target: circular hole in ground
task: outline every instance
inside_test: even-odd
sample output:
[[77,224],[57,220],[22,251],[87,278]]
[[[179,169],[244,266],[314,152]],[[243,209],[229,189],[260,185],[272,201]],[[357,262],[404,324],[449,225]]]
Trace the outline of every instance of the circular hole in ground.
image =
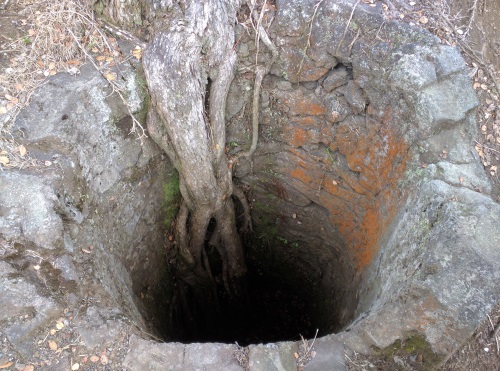
[[[321,207],[312,205],[307,209],[310,215],[292,229],[283,222],[281,216],[285,209],[272,209],[272,201],[265,192],[254,197],[254,232],[244,237],[248,272],[246,279],[246,294],[236,299],[227,296],[222,279],[222,262],[215,248],[205,247],[216,285],[217,299],[209,298],[203,303],[197,302],[192,287],[179,278],[174,250],[169,260],[173,285],[164,288],[163,294],[156,298],[150,321],[164,340],[188,343],[204,342],[237,343],[243,346],[251,344],[299,340],[301,336],[308,338],[314,337],[318,329],[318,336],[335,332],[346,326],[353,314],[356,303],[353,270],[345,253],[334,236],[334,230],[320,232],[328,225],[327,214]],[[260,212],[258,205],[264,203],[270,207],[265,213]],[[325,232],[328,237],[330,242],[325,243]]]

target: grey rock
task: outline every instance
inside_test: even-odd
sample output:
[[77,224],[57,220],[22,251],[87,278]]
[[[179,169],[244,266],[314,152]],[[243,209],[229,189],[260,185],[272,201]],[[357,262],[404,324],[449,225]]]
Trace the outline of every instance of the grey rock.
[[57,203],[57,198],[52,188],[44,183],[41,177],[15,172],[1,172],[0,177],[0,216],[0,234],[6,238],[12,240],[23,238],[44,249],[52,249],[62,245],[63,235],[62,231],[63,227],[61,218],[54,210]]
[[[315,340],[313,346],[316,355],[305,365],[304,370],[307,371],[315,371],[332,370],[339,371],[346,370],[345,363],[345,349],[343,343],[334,335],[329,335]],[[313,341],[309,341],[310,346]]]
[[451,185],[467,187],[472,190],[487,193],[491,193],[491,184],[488,179],[484,175],[484,170],[481,164],[478,162],[467,164],[455,164],[448,162],[442,161],[428,166],[428,170],[433,177],[437,179],[440,179]]
[[351,79],[347,84],[344,91],[344,95],[348,102],[352,108],[355,114],[360,114],[364,112],[366,105],[366,101],[363,92],[356,83]]
[[61,313],[63,308],[55,301],[40,294],[38,287],[22,277],[17,275],[17,270],[12,267],[6,262],[0,261],[0,327],[10,343],[25,357],[30,357],[33,352],[33,339],[40,329],[44,327],[51,319],[55,320],[55,317]]
[[178,343],[160,343],[142,339],[135,335],[131,335],[129,343],[129,351],[123,363],[124,366],[132,370],[137,370],[162,371],[167,370],[182,371],[186,370],[184,367],[184,359],[185,345]]
[[420,90],[425,87],[437,82],[437,78],[435,65],[425,57],[427,50],[420,50],[414,54],[404,54],[400,56],[398,61],[394,65],[390,74],[390,81],[393,86],[407,90],[411,89]]
[[467,114],[477,107],[478,101],[473,90],[469,79],[464,75],[459,75],[451,80],[446,80],[438,84],[433,85],[423,89],[418,99],[417,112],[418,124],[423,133],[428,134],[432,133],[434,134],[454,126],[466,118]]
[[295,343],[287,342],[289,343],[283,343],[260,345],[253,345],[249,347],[249,359],[250,369],[253,371],[288,371],[296,369],[295,359],[293,354],[298,350]]
[[466,69],[465,61],[460,54],[458,47],[453,47],[453,48],[442,45],[439,46],[439,51],[434,54],[436,69],[436,74],[439,79],[443,79],[442,78],[457,72],[464,72]]
[[183,370],[216,371],[220,370],[237,371],[241,371],[242,367],[238,363],[235,357],[234,352],[238,349],[238,345],[224,344],[202,344],[194,343],[185,345],[185,352]]
[[488,197],[465,188],[453,187],[437,179],[423,185],[415,196],[409,199],[406,207],[407,211],[402,213],[378,261],[371,270],[365,285],[361,292],[362,297],[361,308],[368,303],[370,310],[362,315],[363,320],[352,325],[349,332],[340,334],[342,340],[355,350],[366,352],[371,345],[384,348],[403,336],[403,332],[414,329],[422,332],[436,353],[447,354],[458,346],[461,339],[465,339],[472,334],[476,325],[492,308],[500,291],[494,283],[500,276],[500,269],[492,263],[500,260],[500,235],[487,233],[495,226],[500,216],[500,206]]
[[325,91],[330,92],[340,86],[347,84],[349,77],[348,73],[345,67],[343,67],[332,70],[327,77],[323,82],[322,85]]

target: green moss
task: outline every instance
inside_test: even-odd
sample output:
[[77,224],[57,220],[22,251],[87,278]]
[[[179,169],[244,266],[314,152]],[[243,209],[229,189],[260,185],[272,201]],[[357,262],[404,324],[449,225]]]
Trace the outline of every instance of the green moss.
[[163,186],[163,205],[165,216],[164,223],[165,227],[169,228],[177,213],[179,209],[181,200],[181,196],[179,186],[179,177],[177,171],[171,175],[167,181]]
[[102,15],[104,10],[104,6],[102,2],[103,1],[99,1],[94,5],[94,9],[97,14]]
[[394,370],[405,370],[409,367],[418,370],[435,370],[443,357],[433,351],[431,346],[422,334],[413,331],[405,334],[404,340],[399,339],[389,346],[383,349],[374,349],[376,353],[388,363],[393,364]]

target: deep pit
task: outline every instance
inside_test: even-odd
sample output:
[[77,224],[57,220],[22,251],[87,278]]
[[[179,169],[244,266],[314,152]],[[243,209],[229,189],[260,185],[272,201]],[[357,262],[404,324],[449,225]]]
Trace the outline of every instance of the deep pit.
[[[195,302],[190,286],[176,276],[176,254],[172,251],[169,281],[174,282],[167,295],[160,295],[150,304],[153,308],[151,321],[155,326],[156,332],[166,341],[177,341],[187,343],[207,342],[236,343],[242,346],[253,344],[300,340],[301,336],[308,338],[314,337],[317,329],[320,336],[338,331],[344,327],[353,316],[356,303],[354,279],[352,267],[342,265],[348,259],[332,256],[327,246],[314,245],[316,239],[310,238],[310,246],[296,238],[290,241],[276,234],[278,229],[274,225],[274,233],[271,237],[260,234],[265,227],[261,220],[273,219],[278,224],[276,216],[279,211],[270,208],[266,214],[260,215],[254,212],[254,218],[257,222],[255,232],[244,237],[248,271],[245,285],[246,295],[242,298],[229,298],[225,292],[221,276],[221,261],[216,250],[207,246],[206,250],[217,286],[217,306],[206,307]],[[307,231],[308,225],[297,230],[287,229],[290,234],[316,234],[315,230]],[[318,227],[327,221],[317,212],[312,211],[311,215]],[[328,271],[334,267],[335,275]]]
[[[16,122],[16,139],[48,165],[42,172],[16,171],[2,172],[0,186],[0,291],[0,327],[11,343],[28,358],[58,320],[72,312],[71,328],[75,343],[85,343],[78,354],[98,353],[130,340],[123,365],[131,369],[200,369],[209,363],[216,369],[239,369],[233,353],[247,344],[249,362],[255,370],[295,369],[298,343],[293,341],[316,336],[316,370],[330,369],[332,353],[342,361],[347,348],[368,354],[375,349],[392,349],[414,335],[424,347],[411,355],[436,353],[442,360],[467,338],[498,298],[498,270],[492,262],[498,261],[500,207],[488,195],[492,188],[471,145],[475,135],[474,112],[477,102],[459,52],[422,31],[386,19],[364,2],[322,2],[310,27],[317,0],[276,1],[276,18],[269,32],[281,55],[262,83],[258,148],[251,163],[242,158],[233,172],[251,204],[253,232],[244,236],[248,300],[230,301],[219,287],[219,307],[194,304],[188,288],[178,277],[175,242],[169,229],[178,206],[175,171],[159,147],[147,137],[141,146],[123,127],[130,120],[125,105],[113,94],[108,82],[90,65],[81,66],[81,75],[56,74],[34,95],[32,104],[20,113]],[[251,110],[255,40],[239,30],[237,73],[231,85],[226,107],[227,153],[231,155],[247,149],[251,140]],[[149,96],[137,62],[118,71],[138,118],[145,122]],[[218,254],[206,247],[215,277],[221,270]],[[261,47],[259,57],[268,60],[270,54]]]

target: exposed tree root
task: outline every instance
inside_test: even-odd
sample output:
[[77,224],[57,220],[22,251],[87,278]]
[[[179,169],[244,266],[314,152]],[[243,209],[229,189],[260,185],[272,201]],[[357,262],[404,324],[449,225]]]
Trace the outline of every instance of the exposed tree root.
[[270,39],[265,29],[261,24],[262,18],[255,9],[251,14],[256,24],[255,28],[257,33],[257,45],[260,38],[272,53],[272,59],[264,66],[256,66],[253,96],[252,119],[252,141],[250,149],[245,152],[241,152],[232,157],[229,162],[231,167],[237,162],[239,158],[244,157],[248,158],[249,161],[252,161],[252,157],[257,147],[259,135],[258,131],[259,129],[259,121],[260,97],[261,87],[264,76],[269,73],[278,56],[278,51],[276,47]]
[[[232,81],[237,57],[234,48],[233,14],[240,5],[241,0],[207,0],[203,3],[194,0],[185,2],[185,8],[177,10],[192,18],[184,25],[172,25],[157,33],[145,51],[143,59],[146,78],[151,92],[152,103],[148,118],[148,130],[152,139],[159,144],[179,172],[179,187],[183,199],[175,224],[175,238],[180,262],[179,275],[189,287],[196,307],[201,308],[218,307],[216,279],[221,279],[229,298],[245,296],[244,282],[247,270],[244,257],[243,246],[237,226],[233,196],[241,203],[243,211],[241,232],[249,232],[252,228],[250,209],[245,194],[232,180],[231,162],[225,154],[226,135],[225,116],[226,98]],[[263,79],[278,56],[278,52],[261,24],[262,16],[253,11],[257,35],[272,52],[272,59],[264,66],[257,66],[254,90],[252,119],[253,131],[252,143],[249,151],[241,155],[251,159],[257,147],[258,137],[260,89]],[[207,250],[207,243],[218,250],[222,264],[222,277],[215,277]]]

